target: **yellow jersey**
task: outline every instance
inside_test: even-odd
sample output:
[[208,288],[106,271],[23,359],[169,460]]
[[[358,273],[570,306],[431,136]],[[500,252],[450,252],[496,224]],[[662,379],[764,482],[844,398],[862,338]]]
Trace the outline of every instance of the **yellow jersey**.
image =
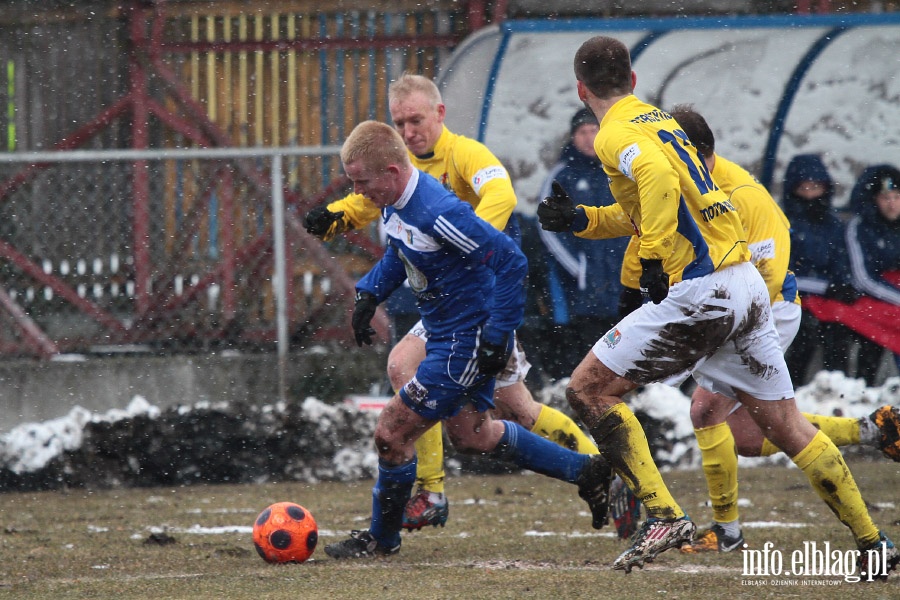
[[[800,304],[795,278],[792,272],[788,270],[790,255],[790,222],[769,192],[747,171],[737,164],[717,155],[711,175],[715,182],[738,210],[751,254],[751,260],[766,282],[771,302],[785,301]],[[638,288],[642,269],[638,257],[638,241],[634,237],[626,250],[621,277],[624,286]]]
[[[499,230],[504,230],[517,203],[516,197],[509,174],[502,164],[486,146],[476,140],[450,132],[445,125],[431,154],[424,156],[410,155],[413,166],[438,179],[445,188],[453,192],[462,200],[472,205],[476,214]],[[376,220],[382,214],[376,206],[360,194],[351,194],[327,205],[328,210],[333,212],[344,211],[344,217],[332,226],[324,237],[326,241],[338,234],[349,229],[358,229]]]
[[617,204],[605,207],[580,206],[588,218],[588,227],[574,235],[591,239],[638,235],[638,258],[663,260],[663,269],[670,275],[670,284],[686,279],[700,277],[725,267],[750,260],[750,254],[740,217],[726,195],[715,183],[704,162],[677,123],[668,113],[629,95],[614,104],[601,121],[594,147],[610,180],[610,187]]

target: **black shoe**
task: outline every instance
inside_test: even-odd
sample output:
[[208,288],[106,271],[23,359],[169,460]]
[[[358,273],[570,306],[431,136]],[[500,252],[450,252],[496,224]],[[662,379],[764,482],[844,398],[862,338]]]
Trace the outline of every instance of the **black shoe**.
[[325,546],[325,553],[329,556],[336,559],[351,558],[367,558],[377,556],[386,556],[396,554],[400,549],[400,543],[393,547],[388,548],[378,543],[372,536],[368,530],[353,530],[350,534],[350,538],[342,541],[331,544]]
[[606,460],[600,455],[592,455],[589,461],[576,481],[579,496],[587,502],[592,514],[592,525],[594,529],[601,529],[608,521],[609,499],[609,489],[613,475],[613,471]]

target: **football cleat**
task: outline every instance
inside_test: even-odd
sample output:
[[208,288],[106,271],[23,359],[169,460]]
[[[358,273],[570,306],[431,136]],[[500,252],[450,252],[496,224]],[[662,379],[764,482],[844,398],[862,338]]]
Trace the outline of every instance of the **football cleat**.
[[621,539],[629,539],[636,533],[641,516],[641,504],[625,483],[621,477],[616,476],[610,487],[610,510],[616,528],[617,536]]
[[886,580],[890,572],[900,564],[900,553],[891,540],[882,533],[879,533],[880,539],[866,548],[861,549],[857,560],[858,572],[861,578],[866,581],[881,580]]
[[600,529],[608,522],[609,500],[609,492],[613,471],[605,459],[599,454],[592,455],[576,481],[579,496],[587,502],[592,514],[592,525],[594,529]]
[[877,427],[880,435],[878,445],[884,455],[896,462],[900,462],[900,410],[889,405],[885,405],[872,413],[869,418]]
[[378,556],[386,556],[398,553],[400,549],[400,543],[393,547],[386,547],[378,543],[368,530],[353,530],[350,534],[350,538],[342,541],[331,544],[325,546],[325,553],[329,556],[336,559],[353,558],[368,558]]
[[623,570],[628,574],[634,567],[643,568],[644,564],[653,561],[657,555],[668,549],[678,547],[691,541],[696,530],[696,525],[685,515],[677,519],[670,519],[648,518],[635,535],[633,545],[616,559],[612,565],[614,570]]
[[446,495],[434,493],[420,488],[410,499],[405,506],[401,527],[410,531],[416,531],[428,525],[444,527],[449,515],[449,505]]
[[691,542],[681,547],[682,553],[715,552],[725,553],[744,548],[746,544],[742,533],[739,533],[737,537],[732,538],[727,536],[724,530],[718,523],[715,523],[708,528],[698,530]]

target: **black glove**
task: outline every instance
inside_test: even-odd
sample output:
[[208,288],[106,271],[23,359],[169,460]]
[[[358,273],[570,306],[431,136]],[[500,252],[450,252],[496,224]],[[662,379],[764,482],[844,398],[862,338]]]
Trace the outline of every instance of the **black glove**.
[[305,216],[305,225],[307,232],[314,236],[321,237],[327,234],[332,224],[341,219],[344,215],[343,211],[335,212],[330,212],[326,206],[322,205],[311,209]]
[[852,304],[862,296],[850,283],[843,283],[831,282],[828,286],[825,292],[825,297],[831,299],[838,301],[845,304]]
[[482,340],[478,348],[476,355],[476,359],[479,372],[489,377],[493,377],[500,373],[506,366],[509,360],[511,352],[507,345],[494,344],[488,343]]
[[666,298],[669,287],[669,275],[663,271],[662,260],[656,259],[640,259],[642,267],[642,274],[639,281],[641,294],[645,297],[650,299],[654,304],[659,304]]
[[357,293],[355,306],[352,318],[352,325],[357,345],[361,348],[363,344],[372,345],[372,338],[376,335],[376,331],[369,325],[376,312],[378,303],[376,297],[369,292],[361,291]]
[[575,220],[577,211],[574,203],[563,188],[556,180],[552,182],[552,194],[544,199],[538,206],[537,213],[542,229],[555,232],[566,232],[570,231]]
[[643,303],[643,295],[639,289],[631,288],[623,288],[623,289],[618,302],[618,315],[620,319],[623,318],[635,310],[637,310]]

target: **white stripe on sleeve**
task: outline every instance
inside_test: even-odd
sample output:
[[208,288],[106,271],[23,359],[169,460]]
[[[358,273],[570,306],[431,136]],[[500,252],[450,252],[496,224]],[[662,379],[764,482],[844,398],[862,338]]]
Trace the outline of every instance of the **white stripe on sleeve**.
[[477,249],[478,244],[458,229],[441,215],[435,220],[435,230],[465,253],[467,254]]

